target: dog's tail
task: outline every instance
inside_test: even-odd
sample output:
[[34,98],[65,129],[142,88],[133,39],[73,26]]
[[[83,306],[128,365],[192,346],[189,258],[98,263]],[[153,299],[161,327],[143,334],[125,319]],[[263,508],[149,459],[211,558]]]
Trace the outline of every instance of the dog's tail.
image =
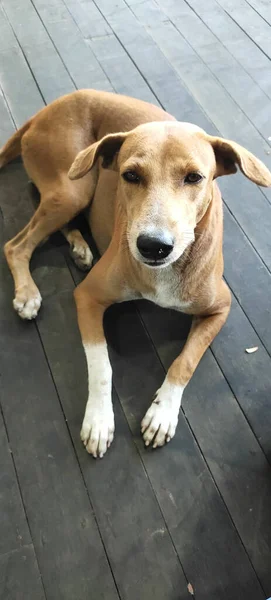
[[25,123],[19,130],[15,132],[2,148],[0,150],[0,168],[1,168],[8,163],[17,157],[21,154],[21,140],[24,134],[29,128],[33,120],[31,119]]

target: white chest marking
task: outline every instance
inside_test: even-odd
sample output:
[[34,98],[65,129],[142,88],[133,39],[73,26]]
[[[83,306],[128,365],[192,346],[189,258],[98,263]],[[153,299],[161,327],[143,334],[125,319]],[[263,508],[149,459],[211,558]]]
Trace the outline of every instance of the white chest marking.
[[191,305],[190,300],[189,302],[182,300],[181,282],[179,282],[171,267],[170,267],[155,274],[155,278],[154,291],[150,293],[144,293],[143,297],[164,308],[171,308],[176,310],[183,311]]
[[144,298],[151,301],[160,306],[165,308],[169,308],[181,311],[183,311],[191,305],[191,302],[186,302],[182,301],[179,297],[171,295],[167,290],[162,290],[160,289],[154,293],[150,294],[144,294]]

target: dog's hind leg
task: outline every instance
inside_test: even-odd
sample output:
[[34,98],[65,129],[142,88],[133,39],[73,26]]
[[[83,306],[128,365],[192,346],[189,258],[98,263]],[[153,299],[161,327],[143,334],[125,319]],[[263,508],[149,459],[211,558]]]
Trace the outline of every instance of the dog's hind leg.
[[93,261],[93,255],[87,243],[81,233],[78,229],[73,229],[68,225],[61,229],[62,233],[68,242],[70,246],[70,252],[71,256],[75,263],[78,268],[83,271],[88,271],[92,267]]
[[14,279],[15,291],[15,297],[13,301],[14,308],[22,319],[32,319],[36,317],[41,304],[41,296],[37,287],[32,278],[29,267],[31,257],[36,247],[47,237],[64,226],[70,221],[82,210],[87,206],[95,187],[95,182],[93,190],[89,180],[86,186],[86,181],[78,182],[76,186],[67,180],[59,186],[55,185],[54,192],[41,193],[41,201],[39,206],[34,215],[27,226],[5,245],[4,249],[6,258]]

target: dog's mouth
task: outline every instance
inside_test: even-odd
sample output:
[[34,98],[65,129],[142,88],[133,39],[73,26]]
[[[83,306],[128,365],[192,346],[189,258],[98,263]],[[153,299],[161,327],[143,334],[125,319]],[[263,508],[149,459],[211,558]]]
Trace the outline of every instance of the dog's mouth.
[[173,263],[176,259],[173,258],[173,256],[169,258],[169,257],[162,259],[150,260],[152,259],[143,259],[142,256],[139,260],[140,263],[149,268],[152,269],[164,268],[168,266]]
[[152,261],[142,260],[143,264],[151,268],[155,268],[165,266],[169,264],[171,262],[167,260],[156,260]]
[[139,252],[135,251],[136,252],[132,253],[137,262],[138,262],[142,265],[143,265],[149,269],[161,269],[165,268],[169,266],[177,260],[178,260],[179,256],[176,252],[172,252],[169,256],[161,258],[158,257],[154,259],[153,257],[151,258],[143,257]]

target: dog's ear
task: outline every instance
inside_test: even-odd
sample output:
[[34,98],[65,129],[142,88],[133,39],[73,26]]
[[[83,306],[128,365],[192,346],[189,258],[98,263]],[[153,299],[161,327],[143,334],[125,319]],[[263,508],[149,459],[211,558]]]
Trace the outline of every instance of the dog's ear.
[[217,165],[215,177],[231,174],[237,171],[237,165],[246,177],[255,183],[261,186],[267,187],[271,186],[271,173],[265,165],[251,153],[243,147],[236,143],[219,137],[208,136],[208,139],[212,146],[214,151]]
[[95,164],[100,155],[102,158],[102,167],[113,169],[116,167],[116,155],[125,139],[128,135],[128,133],[117,133],[115,134],[110,134],[104,137],[99,141],[91,145],[79,153],[72,164],[68,173],[69,178],[73,180],[83,177]]

